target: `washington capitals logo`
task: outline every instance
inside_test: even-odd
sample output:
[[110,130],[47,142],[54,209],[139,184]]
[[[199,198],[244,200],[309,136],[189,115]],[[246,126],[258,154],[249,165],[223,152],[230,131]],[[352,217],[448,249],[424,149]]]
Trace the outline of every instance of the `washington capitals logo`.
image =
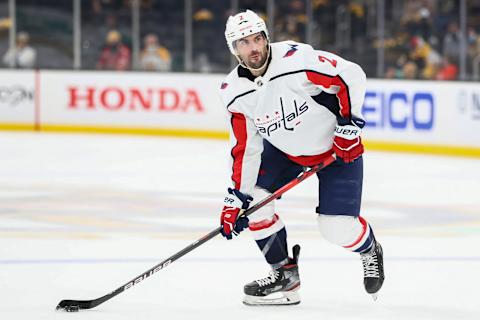
[[287,51],[283,57],[284,58],[292,56],[298,49],[296,47],[299,45],[295,44],[289,44],[289,45],[291,48]]
[[254,122],[260,133],[267,136],[271,136],[276,130],[283,129],[287,131],[294,131],[296,126],[297,126],[302,122],[299,118],[302,114],[306,112],[309,108],[306,101],[300,104],[294,98],[293,103],[293,108],[289,108],[288,107],[289,111],[285,110],[284,99],[280,98],[280,111],[275,111],[273,115],[265,115],[263,119],[257,118]]

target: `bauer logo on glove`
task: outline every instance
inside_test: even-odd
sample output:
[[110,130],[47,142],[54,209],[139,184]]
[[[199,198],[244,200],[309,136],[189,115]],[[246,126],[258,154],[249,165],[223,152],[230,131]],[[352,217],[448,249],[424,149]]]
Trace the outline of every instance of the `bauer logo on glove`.
[[364,150],[360,135],[363,128],[365,124],[365,121],[359,118],[352,117],[352,119],[350,122],[344,123],[339,122],[336,126],[334,134],[333,149],[336,155],[341,158],[345,162],[352,162],[358,158],[363,154]]

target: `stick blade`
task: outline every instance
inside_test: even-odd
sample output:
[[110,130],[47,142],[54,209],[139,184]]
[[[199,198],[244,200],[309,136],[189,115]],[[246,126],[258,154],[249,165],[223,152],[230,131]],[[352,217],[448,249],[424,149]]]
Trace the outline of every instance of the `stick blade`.
[[73,312],[77,312],[82,309],[90,309],[92,304],[91,301],[87,301],[69,300],[63,300],[56,306],[56,310],[59,311]]

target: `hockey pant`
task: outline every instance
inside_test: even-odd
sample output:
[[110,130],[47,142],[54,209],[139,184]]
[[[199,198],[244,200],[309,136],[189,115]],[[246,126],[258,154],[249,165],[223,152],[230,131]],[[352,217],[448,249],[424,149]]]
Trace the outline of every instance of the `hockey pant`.
[[[317,174],[319,181],[319,205],[316,210],[318,214],[317,220],[319,229],[324,238],[331,243],[341,246],[348,250],[360,253],[368,251],[374,243],[374,235],[372,229],[366,220],[360,216],[360,207],[363,177],[363,159],[360,158],[351,163],[345,163],[340,159]],[[275,210],[275,200],[250,216],[249,228],[258,246],[264,255],[267,262],[276,268],[288,262],[287,233],[283,222]],[[293,162],[283,153],[265,141],[261,167],[254,193],[254,203],[259,201],[287,183],[301,172],[304,167]]]

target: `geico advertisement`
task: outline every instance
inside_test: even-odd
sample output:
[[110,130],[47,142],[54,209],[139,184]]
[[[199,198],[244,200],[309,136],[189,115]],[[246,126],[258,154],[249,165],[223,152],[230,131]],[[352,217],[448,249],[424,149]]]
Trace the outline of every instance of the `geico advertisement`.
[[42,124],[102,125],[130,127],[182,128],[220,130],[225,129],[225,110],[221,107],[218,89],[222,79],[215,75],[181,74],[118,73],[108,72],[80,72],[42,71],[40,84],[41,90]]
[[366,123],[364,134],[366,139],[389,141],[426,143],[473,146],[480,146],[480,132],[474,129],[480,127],[480,84],[459,82],[401,81],[391,81],[369,80],[368,86],[362,110]]
[[27,124],[33,124],[35,120],[35,75],[34,71],[11,71],[2,69],[0,72],[0,123]]

